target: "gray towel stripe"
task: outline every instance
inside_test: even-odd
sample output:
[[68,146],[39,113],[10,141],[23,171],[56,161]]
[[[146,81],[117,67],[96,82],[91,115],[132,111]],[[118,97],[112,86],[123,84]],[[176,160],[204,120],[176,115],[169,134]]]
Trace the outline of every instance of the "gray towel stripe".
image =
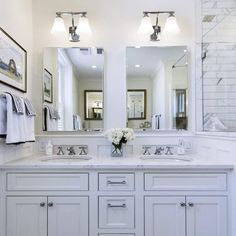
[[29,116],[36,116],[36,112],[33,106],[31,101],[29,99],[25,98],[24,97],[24,102],[26,110],[26,115]]

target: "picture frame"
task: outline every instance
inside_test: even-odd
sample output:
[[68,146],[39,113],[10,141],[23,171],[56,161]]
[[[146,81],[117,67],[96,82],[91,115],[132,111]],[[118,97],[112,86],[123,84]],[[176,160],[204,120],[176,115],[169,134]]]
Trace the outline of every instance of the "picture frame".
[[43,98],[44,102],[53,103],[53,77],[51,73],[45,68],[44,67],[43,82]]
[[103,91],[101,90],[85,90],[84,93],[84,116],[85,120],[103,120]]
[[127,91],[127,96],[128,116],[128,120],[145,120],[146,118],[146,89],[131,89]]
[[27,91],[27,51],[19,44],[7,33],[0,27],[0,82],[8,86],[18,90],[24,93],[28,92]]

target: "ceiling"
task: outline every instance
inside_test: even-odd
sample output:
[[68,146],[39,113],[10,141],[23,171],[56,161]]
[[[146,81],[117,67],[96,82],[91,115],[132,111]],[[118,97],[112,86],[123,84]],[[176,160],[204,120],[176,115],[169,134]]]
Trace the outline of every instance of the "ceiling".
[[[132,47],[127,48],[126,60],[127,60],[126,64],[127,68],[127,77],[141,78],[142,77],[151,77],[151,76],[155,71],[157,69],[160,62],[161,61],[165,63],[168,62],[175,64],[180,58],[186,54],[186,47],[184,46],[174,46],[172,47],[142,47],[138,48]],[[186,56],[181,60],[179,61],[178,65],[184,65],[187,61]],[[140,65],[140,67],[138,68],[134,66],[136,65]]]
[[[79,79],[88,78],[92,79],[103,78],[104,58],[104,56],[103,49],[99,48],[66,48],[65,51],[72,63],[76,71],[77,76],[78,75]],[[92,68],[92,66],[96,66],[96,68]]]

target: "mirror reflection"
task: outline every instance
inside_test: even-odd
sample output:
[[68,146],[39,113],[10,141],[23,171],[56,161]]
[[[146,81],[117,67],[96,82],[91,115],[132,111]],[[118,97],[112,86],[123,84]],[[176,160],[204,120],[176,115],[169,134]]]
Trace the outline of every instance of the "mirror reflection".
[[[127,127],[139,130],[159,130],[182,129],[186,130],[188,126],[188,54],[187,47],[183,46],[173,46],[169,47],[128,47],[127,52]],[[143,96],[138,92],[143,91]],[[134,94],[129,93],[133,90]]]
[[103,129],[103,115],[104,109],[103,104],[103,84],[104,62],[104,52],[102,48],[45,48],[44,51],[43,64],[44,68],[43,79],[43,131],[99,131]]

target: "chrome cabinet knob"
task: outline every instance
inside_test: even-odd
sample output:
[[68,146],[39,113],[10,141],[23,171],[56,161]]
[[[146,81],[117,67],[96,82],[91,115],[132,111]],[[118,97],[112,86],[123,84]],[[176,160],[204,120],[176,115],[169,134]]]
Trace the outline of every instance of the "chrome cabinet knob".
[[45,202],[41,202],[40,205],[40,207],[45,207],[46,203],[45,205]]
[[53,205],[53,202],[49,202],[48,205],[48,207],[53,207],[54,203]]
[[180,204],[181,207],[186,207],[186,203],[182,202]]
[[189,203],[188,204],[189,207],[194,207],[194,203],[191,202]]

